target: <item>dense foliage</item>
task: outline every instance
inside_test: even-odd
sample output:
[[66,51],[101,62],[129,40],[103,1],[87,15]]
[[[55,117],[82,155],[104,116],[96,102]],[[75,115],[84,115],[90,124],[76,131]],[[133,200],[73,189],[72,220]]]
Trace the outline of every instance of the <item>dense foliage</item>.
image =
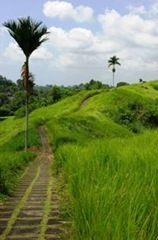
[[[89,83],[66,87],[64,86],[49,85],[43,86],[34,85],[33,94],[30,96],[29,101],[29,112],[33,111],[35,109],[53,104],[64,98],[68,96],[71,96],[77,93],[82,90],[90,90],[95,89],[108,88],[108,85],[105,85],[98,81],[92,79]],[[9,80],[2,76],[0,76],[0,116],[7,116],[14,115],[18,117],[23,117],[25,114],[25,94],[23,84],[21,79],[17,79],[16,83],[10,80]]]

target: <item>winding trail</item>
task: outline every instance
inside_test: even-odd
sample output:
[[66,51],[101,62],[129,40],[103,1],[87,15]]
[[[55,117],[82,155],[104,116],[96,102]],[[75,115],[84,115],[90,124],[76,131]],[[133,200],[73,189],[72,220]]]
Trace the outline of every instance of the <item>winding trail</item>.
[[52,177],[52,154],[43,126],[39,130],[40,137],[42,145],[40,153],[34,161],[28,168],[23,175],[17,187],[13,193],[4,203],[0,205],[0,240],[53,240],[64,239],[65,230],[64,229],[66,224],[62,221],[61,216],[59,209],[59,199],[57,187],[56,179]]

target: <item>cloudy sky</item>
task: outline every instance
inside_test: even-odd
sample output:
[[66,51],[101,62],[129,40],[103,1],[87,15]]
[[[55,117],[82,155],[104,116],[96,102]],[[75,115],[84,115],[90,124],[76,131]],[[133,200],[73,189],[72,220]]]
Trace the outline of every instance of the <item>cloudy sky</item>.
[[25,1],[19,0],[0,0],[0,7],[1,11],[0,18],[0,74],[14,81],[20,78],[20,69],[25,59],[23,54],[2,24],[6,21],[23,17],[31,16],[33,19],[42,21],[48,28],[49,32],[49,41],[45,42],[38,50],[34,51],[30,58],[30,71],[35,74],[36,84],[41,85],[51,84],[62,85],[72,85],[87,82],[92,79],[98,80],[108,84],[112,84],[112,73],[108,66],[108,62],[109,58],[115,55],[119,57],[121,65],[116,68],[116,82],[124,81],[129,83],[138,82],[141,77],[144,80],[151,80],[158,79],[158,0],[67,0],[63,1],[57,0],[50,1],[44,0],[32,0]]

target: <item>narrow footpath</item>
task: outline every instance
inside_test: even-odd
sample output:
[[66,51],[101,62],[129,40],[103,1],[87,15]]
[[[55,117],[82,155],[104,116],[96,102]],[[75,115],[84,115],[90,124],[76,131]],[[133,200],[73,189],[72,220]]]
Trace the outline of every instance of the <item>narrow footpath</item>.
[[25,172],[13,194],[4,203],[0,205],[0,240],[36,240],[34,239],[43,240],[53,240],[64,239],[64,228],[65,224],[62,220],[58,205],[59,203],[59,199],[56,181],[56,179],[52,177],[52,155],[50,147],[43,127],[41,127],[39,131],[42,145],[41,151],[37,157],[34,161]]

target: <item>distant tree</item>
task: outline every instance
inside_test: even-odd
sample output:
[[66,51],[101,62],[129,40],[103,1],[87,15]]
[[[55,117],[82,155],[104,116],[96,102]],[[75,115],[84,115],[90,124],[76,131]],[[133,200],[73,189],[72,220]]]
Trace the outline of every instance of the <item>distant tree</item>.
[[107,66],[110,67],[112,66],[113,80],[113,86],[114,88],[115,74],[116,70],[115,66],[117,65],[121,65],[119,62],[119,58],[118,58],[115,56],[111,57],[108,61],[109,65]]
[[23,80],[22,79],[18,79],[16,82],[18,90],[21,91],[24,89],[23,82]]
[[97,89],[101,89],[103,86],[102,82],[101,82],[97,80],[91,79],[89,82],[84,85],[86,87],[84,88],[88,90]]
[[2,92],[0,94],[0,106],[1,106],[7,103],[8,102],[8,98],[6,93]]
[[52,93],[54,103],[55,102],[59,101],[61,98],[61,91],[60,87],[56,86],[53,86],[51,91]]
[[23,106],[25,106],[25,95],[24,91],[16,91],[13,95],[12,99],[11,99],[9,104],[8,106],[11,111],[14,112],[18,109]]
[[0,117],[8,116],[12,114],[11,113],[9,109],[5,107],[1,106],[3,107],[0,107]]
[[10,93],[14,92],[14,91],[16,88],[16,84],[10,80],[9,80],[6,78],[0,75],[0,92],[6,93],[9,92],[7,93],[11,92]]
[[117,82],[117,87],[126,86],[124,85],[129,85],[129,83],[125,82],[119,82],[118,84]]
[[54,103],[60,100],[62,96],[61,94],[61,90],[60,87],[57,86],[56,85],[52,86],[52,88],[50,89],[50,93],[51,103]]
[[103,84],[99,81],[92,79],[92,81],[91,79],[89,83],[90,89],[101,89],[101,88]]
[[23,52],[26,58],[25,65],[25,75],[23,74],[24,87],[26,92],[26,122],[25,147],[25,151],[27,150],[28,146],[28,99],[30,92],[29,71],[29,57],[31,56],[32,52],[36,50],[40,45],[48,39],[48,38],[42,36],[48,34],[47,28],[45,26],[41,26],[42,22],[37,22],[33,20],[29,17],[26,18],[20,18],[16,21],[12,20],[11,21],[5,22],[2,24],[7,28],[8,28],[9,33],[14,39],[16,41]]
[[71,96],[77,93],[78,91],[79,93],[79,89],[76,89],[76,86],[75,88],[73,87],[66,87],[62,86],[60,87],[61,93],[61,98],[65,98],[69,96]]

